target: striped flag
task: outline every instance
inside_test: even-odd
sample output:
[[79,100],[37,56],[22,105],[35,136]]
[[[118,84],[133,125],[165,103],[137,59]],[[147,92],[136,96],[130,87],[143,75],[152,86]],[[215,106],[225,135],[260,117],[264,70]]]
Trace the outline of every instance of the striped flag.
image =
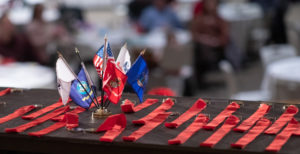
[[[105,71],[105,67],[103,70],[103,64],[105,61],[103,57],[104,49],[104,45],[102,45],[99,49],[94,57],[93,62],[97,72],[100,78],[102,78],[102,73],[104,69]],[[107,43],[107,55],[106,53],[108,62],[109,60],[113,60],[114,62],[114,57],[110,47],[109,43]],[[105,64],[104,67],[106,66]]]

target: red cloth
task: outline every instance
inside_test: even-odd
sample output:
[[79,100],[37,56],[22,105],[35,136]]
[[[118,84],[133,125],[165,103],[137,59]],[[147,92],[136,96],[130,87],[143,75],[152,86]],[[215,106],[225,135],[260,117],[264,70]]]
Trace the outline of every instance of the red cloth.
[[192,124],[191,124],[183,131],[176,137],[167,141],[169,142],[167,143],[172,144],[182,144],[186,142],[191,136],[201,129],[203,125],[204,125],[208,122],[209,118],[206,116],[202,114],[199,114],[196,118]]
[[108,98],[112,103],[117,104],[119,101],[123,92],[124,87],[127,80],[127,76],[121,71],[120,71],[112,61],[108,61],[107,64],[104,74],[103,85],[103,89],[106,93],[108,97]]
[[148,118],[146,124],[131,134],[132,135],[127,136],[123,136],[123,140],[126,141],[133,142],[139,139],[152,130],[158,126],[165,121],[167,117],[172,113],[170,112],[162,112],[157,114],[149,120]]
[[27,113],[36,108],[36,106],[32,105],[27,105],[29,106],[24,106],[16,110],[12,113],[8,115],[1,118],[0,119],[0,124],[4,123],[8,121],[16,118],[26,113]]
[[43,116],[30,122],[24,124],[13,128],[7,128],[6,127],[5,132],[9,133],[14,132],[22,132],[28,129],[44,122],[56,116],[68,111],[69,110],[69,106],[66,106],[55,110],[54,111]]
[[153,119],[153,117],[157,116],[157,114],[163,113],[170,109],[174,104],[173,100],[169,98],[167,98],[162,104],[150,113],[144,117],[138,120],[133,120],[132,122],[133,124],[144,125],[149,119]]
[[137,112],[154,104],[158,102],[158,100],[156,99],[146,99],[143,103],[139,104],[138,105],[134,107],[134,105],[130,100],[126,99],[122,105],[121,103],[121,110],[125,113],[130,113]]
[[35,118],[43,114],[53,110],[56,108],[61,107],[63,105],[60,99],[59,101],[53,104],[39,110],[35,112],[28,115],[22,116],[22,119],[30,120]]
[[300,128],[300,125],[298,121],[293,118],[292,119],[289,123],[275,138],[272,142],[265,150],[267,151],[278,152],[282,147],[289,139],[293,134],[295,132]]
[[238,117],[232,115],[230,116],[229,116],[222,126],[214,133],[207,139],[199,145],[201,146],[208,147],[212,147],[216,145],[227,133],[229,133],[232,128],[236,126],[239,122],[240,121]]
[[100,141],[105,142],[111,142],[118,136],[119,136],[126,127],[126,122],[127,124],[126,117],[124,114],[116,114],[118,115],[113,115],[108,117],[100,126],[97,130],[97,132],[106,131],[106,132],[101,138],[100,136]]
[[7,88],[1,91],[0,92],[0,96],[3,96],[7,94],[11,93],[11,88]]
[[252,114],[249,118],[245,120],[237,127],[233,129],[234,131],[243,132],[247,131],[250,128],[261,118],[267,113],[268,113],[269,110],[271,106],[266,104],[260,104],[260,106],[255,113]]
[[290,105],[282,115],[263,133],[268,134],[277,134],[284,126],[287,123],[294,117],[294,115],[298,113],[298,108],[296,106],[292,105]]
[[263,119],[260,119],[252,129],[246,134],[242,137],[236,142],[232,144],[231,143],[231,147],[235,148],[239,148],[243,149],[245,147],[250,143],[266,129],[271,123],[271,121],[266,118],[261,118]]
[[201,99],[198,99],[193,105],[193,106],[189,108],[186,112],[181,115],[176,119],[174,121],[165,123],[165,126],[169,128],[176,128],[178,127],[185,122],[200,112],[204,109],[206,108],[206,102]]
[[146,94],[151,95],[167,96],[176,96],[175,92],[173,91],[169,88],[164,87],[160,87],[158,88],[154,88],[147,92],[149,93]]
[[79,117],[77,113],[68,112],[65,114],[66,124],[67,129],[71,129],[77,127],[78,127],[79,123]]
[[209,130],[213,130],[228,117],[238,109],[240,108],[239,104],[235,103],[237,102],[233,102],[230,104],[219,114],[211,121],[207,124],[208,125],[203,126],[203,128]]

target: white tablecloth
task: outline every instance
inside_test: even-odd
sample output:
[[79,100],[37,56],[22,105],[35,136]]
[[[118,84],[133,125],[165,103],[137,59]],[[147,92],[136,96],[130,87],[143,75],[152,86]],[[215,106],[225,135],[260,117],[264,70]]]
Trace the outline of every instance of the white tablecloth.
[[293,99],[300,99],[300,57],[292,57],[294,58],[289,58],[277,61],[272,63],[266,67],[266,70],[264,80],[262,85],[262,89],[269,92],[271,96],[272,99],[286,99],[284,100]]
[[50,68],[39,65],[35,63],[11,63],[13,64],[1,65],[0,66],[0,87],[7,87],[26,88],[55,88],[55,75],[54,71]]

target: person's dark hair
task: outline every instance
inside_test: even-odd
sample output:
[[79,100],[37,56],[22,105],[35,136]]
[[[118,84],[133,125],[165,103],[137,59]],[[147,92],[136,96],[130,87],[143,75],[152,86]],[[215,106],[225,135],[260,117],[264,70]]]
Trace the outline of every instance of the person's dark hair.
[[38,20],[42,19],[42,15],[44,8],[45,7],[41,4],[36,4],[34,7],[32,20]]

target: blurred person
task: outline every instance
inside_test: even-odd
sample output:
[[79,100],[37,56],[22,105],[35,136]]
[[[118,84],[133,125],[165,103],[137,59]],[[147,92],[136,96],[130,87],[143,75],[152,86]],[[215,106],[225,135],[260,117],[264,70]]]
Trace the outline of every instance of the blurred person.
[[36,4],[34,8],[32,20],[27,26],[26,29],[27,34],[32,45],[34,51],[38,57],[40,63],[48,65],[51,62],[49,53],[47,53],[47,46],[55,41],[59,41],[56,43],[65,44],[69,44],[71,41],[67,32],[62,26],[57,25],[48,23],[44,20],[42,14],[43,16],[44,6],[41,4]]
[[154,0],[152,6],[151,6],[144,10],[140,18],[140,25],[142,28],[144,32],[148,32],[158,28],[169,29],[179,28],[183,28],[183,25],[172,8],[169,5],[168,1],[166,0]]
[[164,74],[164,78],[167,86],[173,90],[176,94],[180,96],[184,95],[186,96],[190,96],[192,95],[191,91],[187,91],[191,89],[190,80],[189,82],[192,72],[191,66],[192,62],[192,52],[188,45],[180,45],[177,41],[175,34],[171,31],[167,31],[167,44],[165,48],[164,47],[164,52],[162,58],[159,63],[160,66]]
[[37,59],[35,55],[33,54],[31,45],[25,35],[17,32],[14,26],[9,19],[7,13],[4,13],[0,19],[0,64],[7,62],[20,61],[36,61]]
[[198,16],[198,15],[202,13],[203,7],[203,0],[200,0],[198,1],[194,4],[193,15],[194,18]]
[[198,14],[193,20],[191,30],[194,43],[194,51],[195,73],[197,80],[199,88],[205,87],[204,80],[204,74],[209,70],[216,69],[218,65],[217,65],[220,60],[224,58],[224,49],[228,43],[229,37],[228,26],[226,22],[217,14],[217,10],[218,0],[203,0],[203,8],[202,13]]

